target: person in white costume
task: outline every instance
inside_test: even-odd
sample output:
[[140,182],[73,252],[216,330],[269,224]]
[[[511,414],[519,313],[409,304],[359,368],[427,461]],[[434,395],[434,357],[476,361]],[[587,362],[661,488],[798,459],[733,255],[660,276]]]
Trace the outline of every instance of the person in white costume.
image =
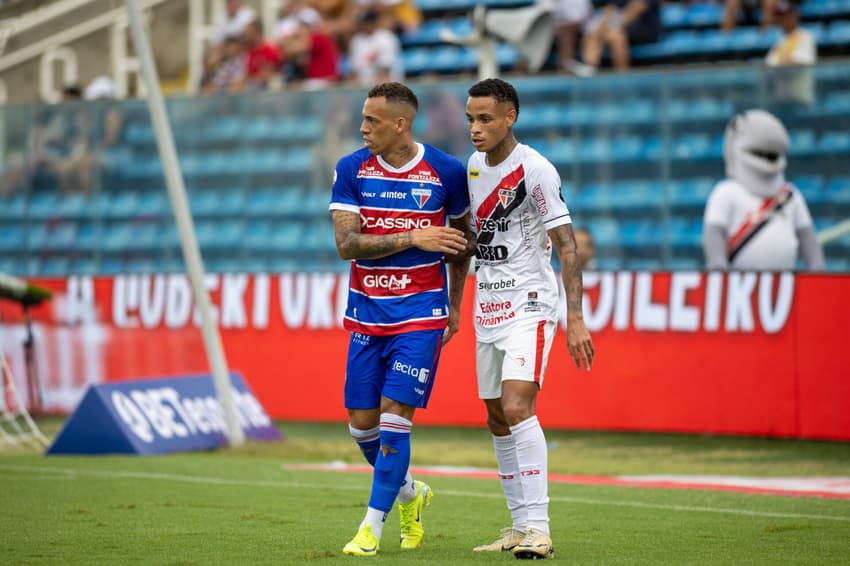
[[766,111],[755,109],[733,116],[725,129],[723,149],[727,178],[718,183],[710,193],[704,213],[703,246],[707,269],[772,270],[794,270],[800,255],[807,270],[824,270],[824,255],[816,235],[811,215],[801,192],[784,177],[790,138],[783,124],[774,116]]
[[466,111],[471,140],[477,151],[470,156],[467,168],[473,228],[477,236],[475,320],[476,336],[476,366],[479,396],[486,406],[488,427],[493,436],[499,475],[513,522],[495,542],[477,547],[474,551],[510,551],[519,559],[551,558],[554,550],[549,528],[547,456],[546,439],[534,409],[556,331],[559,301],[557,280],[550,262],[553,247],[559,256],[567,306],[567,347],[578,369],[590,370],[596,351],[582,316],[582,273],[569,212],[560,194],[561,180],[554,166],[534,149],[518,142],[511,130],[519,114],[519,98],[513,86],[501,79],[486,79],[469,88]]

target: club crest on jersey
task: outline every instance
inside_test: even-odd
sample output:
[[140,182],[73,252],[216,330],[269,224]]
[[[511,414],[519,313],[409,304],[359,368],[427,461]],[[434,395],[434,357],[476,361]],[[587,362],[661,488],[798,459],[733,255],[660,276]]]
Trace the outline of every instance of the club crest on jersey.
[[514,188],[500,188],[498,191],[498,196],[501,203],[503,207],[507,208],[515,199],[515,192]]
[[410,191],[419,208],[423,207],[430,197],[432,193],[432,189],[420,188],[415,188]]

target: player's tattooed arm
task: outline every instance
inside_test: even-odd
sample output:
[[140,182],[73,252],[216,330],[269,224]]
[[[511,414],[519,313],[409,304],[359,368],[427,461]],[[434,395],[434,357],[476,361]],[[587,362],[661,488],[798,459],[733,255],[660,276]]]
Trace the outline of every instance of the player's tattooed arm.
[[359,214],[347,211],[333,210],[332,215],[337,249],[341,259],[373,259],[382,258],[415,247],[425,251],[438,252],[445,254],[457,254],[466,250],[467,240],[463,231],[449,226],[432,226],[406,231],[384,234],[362,234]]
[[341,259],[373,259],[385,257],[412,247],[413,243],[413,233],[409,231],[383,235],[367,234],[361,233],[361,223],[359,214],[346,211],[334,210],[332,214],[336,246]]
[[470,228],[469,213],[463,217],[450,220],[450,226],[466,234],[467,246],[463,252],[456,254],[444,254],[448,263],[449,283],[449,317],[447,327],[444,333],[444,345],[459,331],[460,317],[460,310],[465,283],[468,275],[470,262],[475,249],[475,237]]
[[562,275],[567,303],[568,315],[582,315],[582,295],[583,289],[581,268],[577,252],[577,246],[571,224],[563,224],[549,231],[549,235],[558,254],[562,268]]
[[589,371],[595,355],[595,347],[584,323],[582,308],[583,285],[582,280],[582,273],[577,252],[577,246],[571,224],[557,226],[547,232],[560,258],[563,283],[565,290],[567,309],[567,344],[569,352],[579,370],[582,365]]

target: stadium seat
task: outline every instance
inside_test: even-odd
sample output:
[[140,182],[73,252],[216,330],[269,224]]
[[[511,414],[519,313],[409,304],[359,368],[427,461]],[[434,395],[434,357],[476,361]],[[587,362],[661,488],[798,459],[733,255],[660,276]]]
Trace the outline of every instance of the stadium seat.
[[18,250],[22,250],[26,241],[26,231],[23,223],[13,223],[9,224],[4,224],[0,225],[0,251],[7,252]]
[[850,204],[850,176],[839,176],[831,178],[826,188],[826,192],[828,201],[834,204],[846,205]]
[[299,251],[303,245],[304,232],[301,224],[297,222],[289,221],[277,224],[272,230],[268,242],[268,249],[272,251],[283,252],[294,252]]

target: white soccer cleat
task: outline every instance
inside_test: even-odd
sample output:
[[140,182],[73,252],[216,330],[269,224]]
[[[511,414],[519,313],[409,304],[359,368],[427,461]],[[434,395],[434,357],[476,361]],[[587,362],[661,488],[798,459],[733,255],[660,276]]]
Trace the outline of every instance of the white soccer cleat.
[[475,547],[472,551],[479,552],[493,552],[512,551],[523,539],[526,534],[522,531],[512,527],[501,529],[500,537],[492,543]]

